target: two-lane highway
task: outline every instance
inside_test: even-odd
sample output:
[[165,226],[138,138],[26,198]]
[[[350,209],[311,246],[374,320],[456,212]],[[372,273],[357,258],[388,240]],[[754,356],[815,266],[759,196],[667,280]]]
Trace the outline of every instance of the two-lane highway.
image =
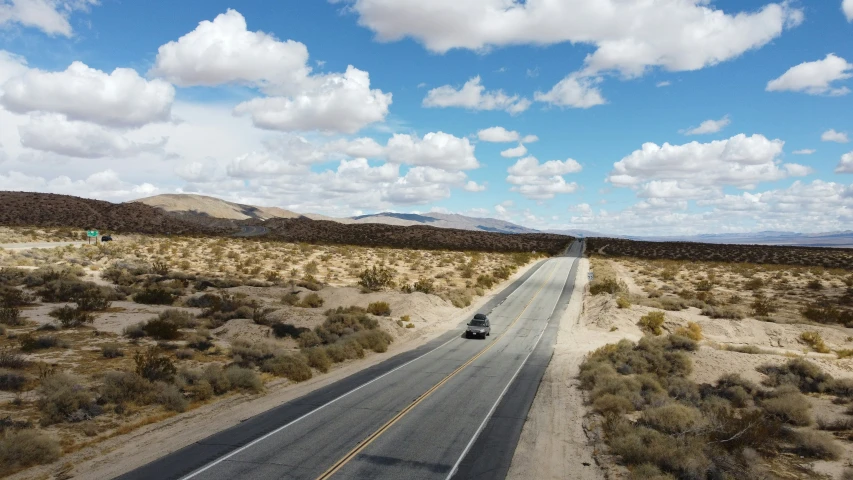
[[488,311],[493,330],[486,340],[464,339],[461,328],[414,352],[404,353],[358,375],[296,400],[165,457],[120,478],[249,479],[385,478],[390,479],[440,479],[456,477],[504,478],[509,458],[485,459],[470,457],[500,453],[511,458],[523,422],[553,347],[552,319],[569,297],[574,284],[574,263],[581,248],[575,243],[567,256],[545,260],[526,279],[513,285],[503,302]]

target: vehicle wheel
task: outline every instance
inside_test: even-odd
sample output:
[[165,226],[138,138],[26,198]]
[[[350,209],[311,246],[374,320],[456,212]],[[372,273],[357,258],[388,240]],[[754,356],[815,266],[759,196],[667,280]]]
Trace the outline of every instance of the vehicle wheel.
[[490,336],[490,332],[485,334],[487,335],[485,336]]

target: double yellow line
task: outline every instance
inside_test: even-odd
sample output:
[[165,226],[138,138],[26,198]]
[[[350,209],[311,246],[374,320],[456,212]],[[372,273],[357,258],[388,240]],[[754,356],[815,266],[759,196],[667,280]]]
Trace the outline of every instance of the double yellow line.
[[485,348],[466,362],[457,368],[428,390],[422,394],[406,407],[398,413],[381,427],[370,435],[355,448],[349,452],[321,475],[316,480],[326,480],[336,473],[351,460],[365,449],[376,439],[384,433],[392,426],[438,389],[484,354],[493,346],[511,329],[533,302],[545,286],[550,282],[557,270],[556,265],[545,282],[540,287],[522,310],[505,330],[498,336]]

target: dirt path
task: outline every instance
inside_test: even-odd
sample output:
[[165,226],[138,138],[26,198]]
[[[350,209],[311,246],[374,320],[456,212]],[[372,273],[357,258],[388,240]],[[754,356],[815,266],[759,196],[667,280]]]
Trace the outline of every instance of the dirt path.
[[575,289],[568,308],[562,318],[553,356],[543,378],[523,429],[507,478],[511,480],[542,479],[564,479],[597,480],[606,478],[593,459],[593,447],[587,439],[583,424],[585,410],[582,392],[577,387],[577,376],[581,362],[587,353],[607,343],[618,341],[624,334],[600,331],[587,328],[582,314],[584,293],[587,285],[588,259],[580,259]]

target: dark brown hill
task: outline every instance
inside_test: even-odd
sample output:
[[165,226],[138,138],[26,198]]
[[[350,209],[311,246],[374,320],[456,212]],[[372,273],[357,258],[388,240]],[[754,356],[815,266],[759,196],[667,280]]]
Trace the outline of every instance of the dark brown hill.
[[341,244],[379,247],[509,252],[546,252],[550,254],[560,253],[571,243],[573,237],[551,234],[510,234],[420,226],[398,226],[382,224],[343,224],[331,221],[311,220],[303,217],[292,219],[271,219],[260,224],[270,229],[272,236],[286,241],[328,244]]
[[168,215],[162,210],[139,203],[114,204],[109,202],[56,194],[1,191],[0,196],[0,225],[21,226],[95,228],[105,232],[116,232],[156,234],[226,234],[238,231],[236,227],[221,225],[205,225]]
[[608,238],[588,238],[586,248],[589,253],[602,253],[606,255],[653,259],[662,259],[748,263],[811,266],[853,270],[853,249],[759,245],[742,245],[695,243],[691,242],[653,242]]

